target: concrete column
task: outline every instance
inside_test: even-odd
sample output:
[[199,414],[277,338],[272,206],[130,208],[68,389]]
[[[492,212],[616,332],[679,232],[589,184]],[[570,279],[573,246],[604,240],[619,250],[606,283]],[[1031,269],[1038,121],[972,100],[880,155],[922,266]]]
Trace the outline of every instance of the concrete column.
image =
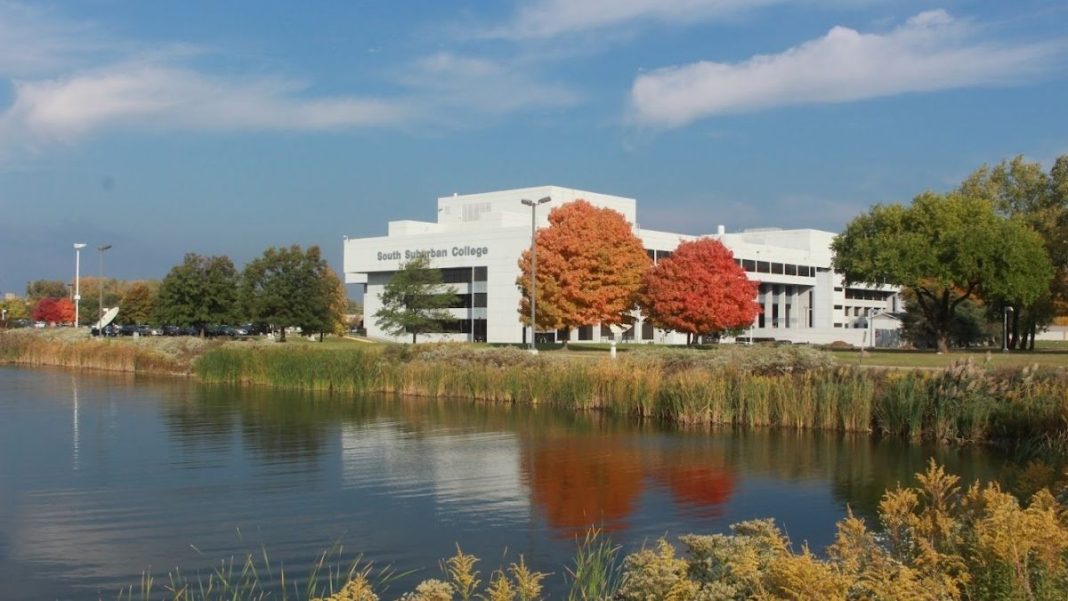
[[799,292],[800,286],[796,285],[791,286],[790,302],[791,308],[790,323],[792,328],[800,328],[805,327],[801,317],[802,313],[800,305],[800,300],[801,296]]
[[782,286],[783,291],[779,294],[779,328],[786,328],[786,286]]
[[763,290],[765,323],[765,328],[772,328],[772,305],[774,301],[773,290],[773,285],[769,284],[762,284],[759,285]]

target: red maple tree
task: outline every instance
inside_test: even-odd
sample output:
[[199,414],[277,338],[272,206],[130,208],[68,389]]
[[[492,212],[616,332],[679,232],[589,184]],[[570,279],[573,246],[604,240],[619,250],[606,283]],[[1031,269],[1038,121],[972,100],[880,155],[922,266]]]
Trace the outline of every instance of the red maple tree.
[[[612,209],[595,207],[585,200],[579,199],[553,209],[549,215],[550,227],[539,229],[536,235],[537,255],[537,326],[543,329],[573,328],[584,325],[621,323],[626,313],[635,307],[643,275],[650,266],[650,261],[640,240],[622,214]],[[522,295],[519,311],[523,323],[529,324],[530,251],[526,250],[519,261],[521,275],[516,279]]]
[[34,307],[31,315],[34,320],[50,323],[72,323],[74,319],[74,303],[68,298],[41,298]]
[[643,314],[655,327],[687,333],[690,341],[696,341],[698,336],[747,327],[757,318],[760,309],[755,300],[758,289],[757,283],[749,280],[744,270],[734,262],[732,253],[719,241],[709,238],[703,238],[694,241],[681,243],[671,257],[659,261],[657,265],[646,273],[639,300]]

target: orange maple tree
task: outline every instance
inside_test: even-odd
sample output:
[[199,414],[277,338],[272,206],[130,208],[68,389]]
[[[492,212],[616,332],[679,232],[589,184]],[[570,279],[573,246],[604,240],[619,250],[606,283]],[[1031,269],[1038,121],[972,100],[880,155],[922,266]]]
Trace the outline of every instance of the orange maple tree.
[[671,257],[662,260],[646,274],[639,300],[643,314],[656,327],[685,333],[695,342],[698,336],[747,327],[757,318],[760,309],[755,300],[758,289],[757,283],[749,280],[744,270],[734,262],[732,253],[719,241],[709,238],[681,243]]
[[[550,227],[539,229],[536,235],[537,259],[537,326],[541,329],[568,329],[586,325],[622,323],[626,313],[635,307],[643,275],[651,264],[642,244],[622,214],[609,208],[598,208],[579,198],[554,209],[549,214]],[[522,294],[519,311],[523,324],[530,324],[529,290],[531,267],[529,248],[519,259],[521,274],[516,280]]]
[[41,298],[34,307],[32,313],[32,318],[37,321],[41,321],[49,323],[72,323],[74,319],[74,306],[72,301],[68,298]]

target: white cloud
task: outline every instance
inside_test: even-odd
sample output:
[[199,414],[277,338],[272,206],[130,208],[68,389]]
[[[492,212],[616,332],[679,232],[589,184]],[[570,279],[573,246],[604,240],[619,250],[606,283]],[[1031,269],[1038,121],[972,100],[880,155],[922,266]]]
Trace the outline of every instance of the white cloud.
[[486,36],[514,39],[542,38],[621,25],[632,21],[652,19],[672,23],[684,23],[729,16],[764,6],[783,3],[788,0],[539,0],[523,7],[508,24],[490,30]]
[[569,88],[537,79],[531,65],[458,55],[450,52],[442,52],[419,58],[400,78],[401,83],[419,92],[426,102],[437,108],[475,112],[482,114],[506,114],[523,110],[573,105],[580,100],[579,94]]
[[979,41],[971,24],[958,20],[938,9],[914,16],[901,26],[886,33],[863,33],[844,27],[835,27],[822,37],[774,55],[759,55],[737,64],[703,62],[661,69],[638,76],[632,86],[631,99],[635,121],[643,124],[671,127],[680,126],[706,116],[745,112],[788,105],[843,102],[908,93],[987,85],[1006,85],[1030,80],[1050,69],[1050,61],[1063,47],[1061,43],[996,44]]
[[303,89],[299,83],[278,79],[235,80],[212,77],[186,68],[154,64],[117,66],[55,79],[16,82],[14,104],[0,116],[0,131],[19,134],[34,139],[69,142],[101,128],[131,126],[154,129],[247,130],[319,130],[389,124],[406,117],[405,107],[383,100],[342,97],[309,98],[301,96]]
[[49,12],[39,6],[24,5],[0,0],[0,76],[17,77],[33,76],[54,72],[58,69],[69,68],[73,64],[80,64],[92,57],[106,52],[109,45],[103,42],[93,24],[74,22]]
[[374,127],[401,127],[438,125],[541,108],[567,106],[579,101],[579,95],[566,87],[539,80],[539,62],[522,59],[494,60],[443,52],[403,62],[381,76],[384,83],[399,84],[391,95],[362,95],[358,93],[315,96],[306,82],[269,74],[235,75],[232,63],[228,73],[205,65],[227,61],[222,50],[177,43],[147,44],[110,35],[95,24],[75,21],[33,6],[0,0],[0,90],[10,84],[9,102],[0,106],[0,161],[45,150],[52,144],[74,144],[92,135],[118,129],[142,131],[335,131]]

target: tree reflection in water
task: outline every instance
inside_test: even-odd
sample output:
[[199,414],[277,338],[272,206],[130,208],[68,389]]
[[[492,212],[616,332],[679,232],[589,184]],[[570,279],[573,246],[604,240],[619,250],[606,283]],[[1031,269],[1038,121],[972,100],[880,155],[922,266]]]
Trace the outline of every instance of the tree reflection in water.
[[[977,449],[927,447],[857,435],[803,431],[678,431],[670,427],[637,423],[625,416],[563,411],[546,408],[397,397],[350,397],[319,392],[283,391],[221,386],[198,386],[192,401],[169,403],[165,416],[171,436],[186,447],[203,450],[234,444],[236,430],[244,446],[265,463],[316,463],[329,448],[340,424],[360,425],[385,418],[399,433],[419,438],[451,432],[499,432],[515,434],[521,452],[516,464],[531,501],[556,537],[571,538],[592,525],[611,531],[626,529],[644,494],[655,488],[667,491],[679,511],[702,518],[720,518],[742,474],[768,476],[778,481],[826,480],[835,498],[861,516],[873,518],[882,492],[901,483],[906,485],[931,455],[965,479],[996,480],[1002,462]],[[666,435],[666,444],[648,444]]]
[[629,437],[599,437],[595,439],[554,436],[550,437],[532,437],[525,440],[521,469],[530,491],[532,504],[540,509],[548,523],[558,535],[568,538],[581,534],[591,525],[600,525],[605,531],[612,531],[626,527],[626,520],[633,510],[634,505],[643,488],[643,472],[640,453]]

